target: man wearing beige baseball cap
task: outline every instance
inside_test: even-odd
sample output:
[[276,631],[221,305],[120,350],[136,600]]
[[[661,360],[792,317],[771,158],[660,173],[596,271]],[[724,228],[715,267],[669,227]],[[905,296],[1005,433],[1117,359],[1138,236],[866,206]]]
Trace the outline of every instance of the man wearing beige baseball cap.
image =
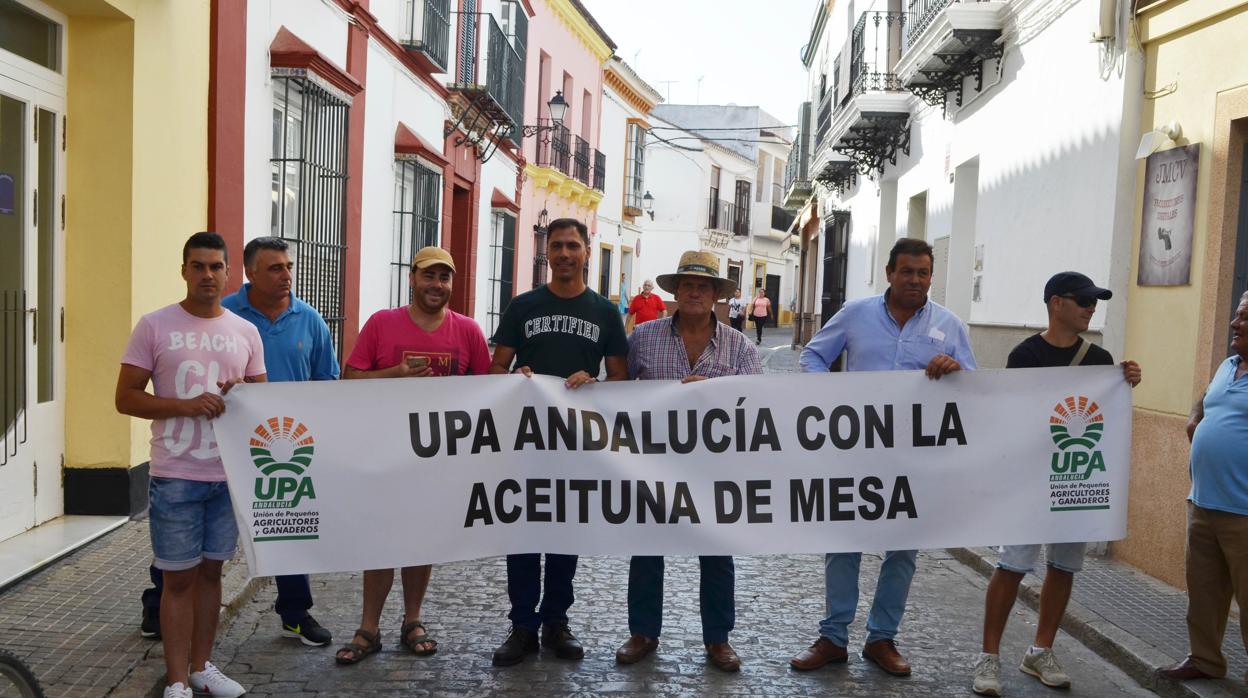
[[[682,254],[675,273],[657,276],[658,285],[675,296],[679,307],[675,314],[639,325],[629,339],[628,367],[630,380],[678,380],[687,384],[726,375],[762,374],[762,369],[757,350],[742,333],[718,321],[714,313],[715,302],[732,296],[737,284],[719,276],[719,257],[709,252],[689,251]],[[737,671],[742,663],[727,639],[735,623],[735,570],[731,556],[700,556],[702,634],[708,662],[723,671]],[[630,638],[617,650],[616,659],[619,664],[634,664],[657,649],[662,622],[664,557],[658,556],[634,556],[630,562],[628,601]]]
[[[407,306],[377,311],[366,322],[346,364],[345,379],[394,378],[421,378],[462,375],[484,375],[489,371],[490,357],[482,330],[474,320],[446,308],[451,296],[455,265],[451,255],[441,247],[429,246],[417,251],[408,274],[412,298]],[[394,578],[393,569],[363,571],[363,608],[361,624],[350,643],[340,648],[335,657],[337,664],[354,664],[380,649],[380,617]],[[400,644],[419,657],[436,653],[438,643],[426,630],[421,618],[421,608],[431,573],[431,565],[402,567],[404,614],[399,634]]]

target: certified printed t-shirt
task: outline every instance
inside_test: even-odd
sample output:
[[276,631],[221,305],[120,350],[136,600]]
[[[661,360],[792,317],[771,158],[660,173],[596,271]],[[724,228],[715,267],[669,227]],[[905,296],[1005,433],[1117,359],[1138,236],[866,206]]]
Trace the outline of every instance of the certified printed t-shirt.
[[652,293],[648,296],[641,294],[636,295],[632,300],[629,309],[629,313],[634,314],[635,318],[634,322],[638,325],[653,320],[658,319],[660,313],[666,310],[665,302],[657,295]]
[[483,375],[488,372],[490,358],[483,333],[474,320],[447,309],[443,321],[435,331],[427,332],[412,320],[408,308],[404,307],[377,311],[367,320],[346,364],[360,371],[373,371],[393,367],[413,356],[427,357],[434,376]]
[[496,344],[514,349],[516,353],[514,367],[527,366],[535,373],[566,378],[582,369],[594,377],[599,374],[603,356],[627,357],[628,346],[622,319],[615,305],[594,291],[587,289],[577,297],[569,299],[559,297],[543,286],[515,297],[508,306],[493,337]]
[[[189,313],[179,304],[173,304],[143,316],[134,329],[121,363],[151,371],[154,395],[164,398],[190,399],[205,393],[219,393],[218,382],[266,374],[262,341],[254,325],[227,310],[216,318],[200,318]],[[152,420],[150,474],[154,476],[216,483],[226,479],[211,425],[206,417]]]

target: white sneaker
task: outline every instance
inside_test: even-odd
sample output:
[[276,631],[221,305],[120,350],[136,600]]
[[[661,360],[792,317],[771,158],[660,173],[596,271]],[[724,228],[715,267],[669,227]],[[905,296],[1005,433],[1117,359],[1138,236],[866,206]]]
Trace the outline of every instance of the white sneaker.
[[999,656],[995,654],[982,654],[974,667],[973,680],[973,692],[979,695],[992,696],[1002,696],[1002,691],[1000,681],[1000,663]]
[[1038,653],[1029,652],[1025,654],[1019,668],[1022,672],[1037,678],[1045,685],[1052,688],[1070,688],[1071,680],[1058,663],[1052,649],[1045,649]]
[[191,689],[180,682],[166,686],[163,692],[163,698],[193,698],[193,693]]
[[204,670],[200,672],[191,672],[190,677],[190,686],[196,694],[207,694],[215,698],[237,698],[245,694],[245,690],[240,684],[224,675],[217,667],[210,662],[205,662]]

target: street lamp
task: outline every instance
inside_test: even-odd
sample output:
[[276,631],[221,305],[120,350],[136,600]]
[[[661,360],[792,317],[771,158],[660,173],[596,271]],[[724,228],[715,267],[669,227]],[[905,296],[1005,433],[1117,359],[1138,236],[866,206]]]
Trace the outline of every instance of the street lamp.
[[653,195],[647,190],[642,198],[643,202],[643,207],[646,213],[648,213],[652,221],[654,220],[654,210],[653,212],[654,199]]
[[567,111],[568,105],[563,96],[561,90],[556,92],[547,104],[551,123],[548,125],[527,125],[523,126],[523,132],[524,136],[533,137],[544,131],[553,130],[562,126],[562,123]]

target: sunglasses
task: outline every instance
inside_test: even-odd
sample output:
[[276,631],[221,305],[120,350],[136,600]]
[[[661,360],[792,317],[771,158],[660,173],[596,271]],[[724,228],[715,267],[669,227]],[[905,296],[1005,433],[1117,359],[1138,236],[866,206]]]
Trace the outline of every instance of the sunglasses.
[[1060,298],[1063,298],[1074,301],[1080,308],[1088,308],[1095,307],[1098,301],[1096,297],[1080,297],[1072,295],[1064,295]]

